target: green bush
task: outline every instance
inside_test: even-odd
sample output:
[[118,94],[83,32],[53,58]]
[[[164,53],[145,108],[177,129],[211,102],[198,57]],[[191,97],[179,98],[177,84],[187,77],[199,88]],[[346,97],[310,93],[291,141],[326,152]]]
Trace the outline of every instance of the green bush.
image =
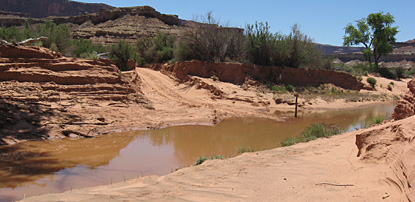
[[75,47],[74,54],[76,57],[80,57],[84,58],[91,59],[90,57],[94,55],[97,57],[98,52],[99,53],[103,53],[107,51],[107,47],[105,47],[101,44],[93,44],[91,40],[84,39],[80,39],[78,40],[74,40]]
[[245,153],[254,152],[254,150],[248,147],[242,147],[237,150],[238,155]]
[[374,88],[376,86],[377,80],[376,79],[372,77],[368,77],[367,80],[368,83]]
[[323,57],[320,51],[316,47],[308,36],[300,32],[298,25],[293,25],[290,35],[274,34],[270,33],[270,28],[267,23],[258,23],[258,22],[253,25],[247,25],[245,36],[247,37],[247,59],[250,63],[267,66],[295,67],[293,68],[302,67],[317,69],[331,69],[331,63],[332,59]]
[[13,26],[8,28],[0,28],[0,38],[10,42],[19,42],[29,38],[34,38],[42,36],[48,37],[48,40],[44,40],[40,43],[37,44],[47,48],[64,53],[70,52],[70,46],[72,45],[72,41],[69,28],[66,24],[57,25],[50,20],[46,20],[45,23],[33,25],[29,24],[27,20],[22,27],[17,27]]
[[288,92],[293,92],[294,91],[294,87],[292,85],[288,85],[285,87]]
[[378,67],[378,72],[380,76],[385,78],[392,79],[397,79],[397,76],[393,70],[394,69],[384,67],[380,67],[379,69]]
[[196,161],[194,165],[197,166],[195,165],[200,165],[207,160],[220,159],[224,159],[224,157],[220,155],[216,155],[218,156],[214,156],[208,157],[200,156]]
[[375,124],[379,124],[383,122],[384,121],[384,117],[383,116],[379,116],[374,118],[373,117],[373,121]]
[[81,53],[80,56],[82,58],[93,60],[97,60],[99,58],[97,54],[94,52],[84,52],[86,53]]
[[241,29],[233,28],[227,28],[220,25],[220,22],[213,17],[210,11],[206,16],[202,16],[200,21],[194,29],[189,29],[179,41],[175,51],[175,56],[180,60],[190,60],[195,59],[204,61],[215,62],[236,61],[240,61],[244,54],[245,38]]
[[394,90],[393,89],[393,85],[389,84],[388,85],[387,89],[390,91]]
[[277,92],[281,93],[283,94],[288,92],[287,87],[283,85],[279,86],[274,85],[274,86],[271,87],[271,90]]
[[159,33],[155,38],[144,37],[140,38],[136,43],[136,47],[138,52],[138,56],[142,59],[144,63],[160,63],[169,61],[174,58],[174,46],[176,39],[174,36],[164,33]]
[[328,137],[339,134],[342,131],[336,126],[332,126],[316,123],[315,123],[308,127],[298,136],[293,138],[291,137],[286,139],[281,142],[281,146],[288,146],[301,142],[306,142],[322,137]]
[[396,67],[395,69],[394,67],[394,72],[396,76],[396,79],[399,80],[402,78],[405,78],[405,70],[401,67]]
[[123,71],[128,70],[127,67],[127,62],[130,58],[131,59],[137,60],[138,57],[137,52],[134,47],[125,41],[121,40],[119,40],[119,42],[111,47],[111,50],[109,56],[117,66],[119,69]]
[[301,141],[296,138],[294,138],[290,137],[285,139],[281,142],[281,146],[284,147],[293,145]]
[[412,70],[406,71],[404,72],[404,76],[405,78],[409,78],[413,76],[415,76],[415,68],[410,69]]

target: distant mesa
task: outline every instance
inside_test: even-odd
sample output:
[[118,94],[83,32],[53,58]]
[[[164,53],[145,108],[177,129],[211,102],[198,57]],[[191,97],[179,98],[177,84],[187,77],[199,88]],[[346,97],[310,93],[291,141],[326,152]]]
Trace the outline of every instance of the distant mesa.
[[88,13],[95,13],[100,11],[100,9],[113,9],[114,7],[105,4],[97,3],[83,3],[74,1],[64,0],[0,0],[0,10],[10,12],[24,13],[33,18],[42,18],[52,16],[74,16],[83,14]]

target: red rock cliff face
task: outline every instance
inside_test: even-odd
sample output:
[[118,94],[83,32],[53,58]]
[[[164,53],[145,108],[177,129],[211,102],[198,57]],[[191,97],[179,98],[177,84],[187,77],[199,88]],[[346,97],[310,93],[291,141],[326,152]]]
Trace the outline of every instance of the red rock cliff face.
[[395,108],[393,116],[394,119],[397,120],[402,119],[415,115],[415,78],[408,82],[408,84],[409,92],[400,100]]
[[269,82],[305,86],[305,85],[314,86],[319,86],[320,84],[331,83],[335,85],[346,89],[357,90],[362,89],[364,85],[355,77],[347,73],[324,70],[316,70],[297,68],[282,68],[270,66],[260,66],[248,64],[234,63],[214,63],[198,61],[189,61],[187,62],[181,62],[171,65],[153,65],[152,69],[160,69],[163,71],[172,72],[174,76],[181,80],[189,80],[188,75],[194,76],[207,77],[216,76],[222,81],[238,84],[244,83],[246,77],[248,77],[263,82]]
[[64,0],[0,0],[0,10],[7,11],[15,12],[28,13],[32,17],[37,18],[41,18],[51,16],[74,16],[86,13],[84,12],[93,13],[97,12],[101,9],[111,9],[115,7],[104,4],[91,4],[72,1]]

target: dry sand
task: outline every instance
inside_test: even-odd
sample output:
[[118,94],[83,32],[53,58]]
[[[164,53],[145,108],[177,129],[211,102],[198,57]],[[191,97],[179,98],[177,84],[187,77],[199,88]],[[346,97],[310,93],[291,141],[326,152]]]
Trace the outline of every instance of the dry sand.
[[[50,194],[29,198],[22,201],[415,201],[411,186],[415,185],[414,160],[413,139],[415,135],[415,116],[400,121],[392,122],[366,129],[283,148],[244,154],[231,159],[207,161],[201,165],[185,168],[165,176],[149,176],[111,185],[73,190],[59,194]],[[251,116],[278,119],[274,110],[293,110],[291,105],[276,105],[271,94],[263,94],[253,91],[247,91],[233,84],[212,81],[211,79],[201,79],[205,82],[214,85],[227,94],[226,99],[212,99],[212,95],[209,91],[178,83],[162,73],[146,69],[136,69],[142,80],[142,90],[155,110],[123,108],[107,116],[123,113],[128,116],[132,110],[136,110],[136,115],[126,122],[120,121],[116,128],[106,128],[107,131],[115,131],[121,128],[135,129],[131,126],[163,127],[178,124],[210,124],[229,116]],[[329,103],[322,100],[318,100],[305,108],[312,109],[339,109],[363,106],[377,102],[365,102],[347,103],[340,101]],[[399,95],[406,91],[406,82],[395,82],[394,94]],[[106,116],[104,109],[96,107],[95,112]],[[360,157],[356,141],[356,134],[360,137]],[[377,79],[385,87],[390,81]],[[89,115],[95,111],[86,111]]]

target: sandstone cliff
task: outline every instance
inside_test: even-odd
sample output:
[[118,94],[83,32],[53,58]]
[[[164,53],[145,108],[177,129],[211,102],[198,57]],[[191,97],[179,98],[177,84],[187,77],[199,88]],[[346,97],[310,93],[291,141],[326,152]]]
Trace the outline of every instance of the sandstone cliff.
[[48,19],[51,20],[57,24],[68,24],[71,29],[72,35],[74,38],[91,39],[94,43],[111,44],[117,43],[120,39],[132,42],[135,42],[138,38],[143,36],[150,37],[155,36],[160,32],[167,33],[178,36],[185,30],[194,25],[190,22],[179,19],[177,15],[170,15],[162,14],[151,7],[147,6],[140,6],[136,7],[101,9],[94,13],[90,13],[73,16],[53,16],[45,18],[31,18],[22,13],[4,12],[0,12],[0,25],[7,27],[14,26],[20,26],[27,21],[32,24],[43,23]]

